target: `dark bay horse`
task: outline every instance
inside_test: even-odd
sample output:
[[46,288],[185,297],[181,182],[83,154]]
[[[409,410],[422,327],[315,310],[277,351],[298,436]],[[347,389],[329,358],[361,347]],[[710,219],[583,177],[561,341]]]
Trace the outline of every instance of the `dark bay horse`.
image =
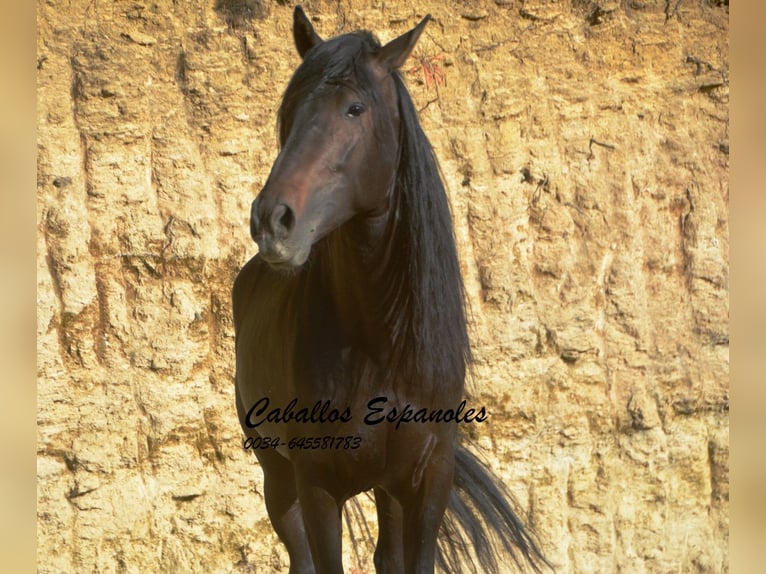
[[281,150],[265,185],[251,206],[251,234],[260,251],[239,273],[232,292],[236,335],[236,396],[240,422],[264,472],[266,506],[273,526],[290,553],[290,574],[341,574],[342,505],[352,496],[372,488],[377,506],[379,533],[374,558],[377,573],[433,573],[436,562],[449,572],[459,572],[461,561],[481,572],[495,572],[507,557],[520,566],[546,564],[533,539],[509,506],[504,489],[457,440],[458,424],[479,424],[487,413],[464,403],[464,381],[471,356],[467,333],[463,291],[448,202],[430,144],[421,130],[415,109],[398,71],[412,50],[430,17],[383,47],[365,30],[322,41],[299,6],[294,13],[294,42],[303,61],[288,84],[278,115]]

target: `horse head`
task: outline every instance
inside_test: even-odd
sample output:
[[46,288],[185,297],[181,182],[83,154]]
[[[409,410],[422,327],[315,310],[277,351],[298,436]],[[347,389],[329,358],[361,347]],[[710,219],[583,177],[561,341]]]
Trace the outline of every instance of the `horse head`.
[[295,9],[293,31],[295,44],[302,61],[286,89],[279,113],[279,133],[281,149],[265,185],[251,205],[251,236],[258,245],[261,258],[275,268],[296,268],[306,263],[313,244],[354,217],[377,217],[387,212],[396,172],[399,149],[399,109],[393,76],[409,56],[430,17],[426,16],[415,28],[382,46],[367,32],[347,34],[324,41],[315,31],[302,9]]

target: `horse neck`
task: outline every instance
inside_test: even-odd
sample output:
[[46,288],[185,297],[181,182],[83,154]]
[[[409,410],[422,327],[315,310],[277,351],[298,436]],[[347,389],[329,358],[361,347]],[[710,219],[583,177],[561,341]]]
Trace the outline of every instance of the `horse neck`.
[[377,361],[385,362],[395,334],[387,321],[388,309],[392,303],[392,296],[399,281],[396,273],[392,273],[392,254],[390,242],[391,224],[391,213],[373,218],[357,218],[341,227],[324,239],[318,253],[318,263],[314,268],[333,308],[338,327],[355,346],[362,346],[364,351]]
[[463,291],[448,202],[430,144],[417,123],[417,113],[400,79],[396,77],[400,103],[401,123],[397,173],[388,211],[385,215],[374,219],[357,217],[326,238],[319,261],[342,327],[349,336],[367,346],[386,369],[398,373],[403,379],[421,381],[426,390],[451,396],[462,391],[466,365],[471,359],[464,308]]
[[[462,304],[462,287],[457,270],[444,274],[444,264],[457,264],[455,256],[447,251],[440,259],[432,258],[428,263],[418,258],[418,250],[412,248],[411,216],[404,213],[401,190],[395,189],[392,195],[392,203],[387,213],[377,218],[356,219],[328,237],[320,255],[320,267],[341,328],[353,345],[363,347],[381,367],[401,380],[394,385],[411,386],[414,379],[420,382],[418,390],[409,389],[407,393],[422,392],[424,397],[439,393],[447,397],[460,395],[466,363],[469,354]],[[435,285],[438,289],[438,301],[433,297],[428,301],[425,291],[433,293]],[[420,237],[421,244],[429,238]]]

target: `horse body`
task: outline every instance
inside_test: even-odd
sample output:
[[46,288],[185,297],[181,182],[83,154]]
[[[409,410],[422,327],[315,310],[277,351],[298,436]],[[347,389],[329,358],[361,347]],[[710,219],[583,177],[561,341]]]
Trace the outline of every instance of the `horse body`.
[[[279,114],[281,150],[267,182],[251,207],[251,233],[260,251],[238,274],[233,291],[237,362],[236,387],[238,415],[246,435],[274,446],[254,449],[264,473],[266,504],[273,526],[289,551],[291,574],[341,574],[341,508],[350,496],[374,488],[380,529],[374,560],[379,573],[429,573],[434,571],[437,537],[448,506],[474,537],[469,508],[485,509],[484,502],[499,496],[488,478],[456,444],[457,422],[440,418],[395,424],[379,420],[393,409],[441,413],[457,407],[463,395],[466,366],[470,358],[461,282],[448,205],[431,147],[420,129],[415,109],[397,72],[413,48],[428,20],[383,47],[368,33],[356,33],[322,41],[300,8],[295,8],[294,39],[303,61],[287,88]],[[509,508],[503,507],[496,522],[506,521],[513,540],[525,554],[538,552]],[[475,485],[462,483],[467,505],[456,497],[457,474],[476,471]],[[380,411],[372,422],[368,416],[373,398]]]

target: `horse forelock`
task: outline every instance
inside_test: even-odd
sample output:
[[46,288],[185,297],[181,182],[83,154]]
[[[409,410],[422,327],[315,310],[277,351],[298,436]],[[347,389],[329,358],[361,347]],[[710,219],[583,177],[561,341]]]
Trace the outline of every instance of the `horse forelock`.
[[298,105],[319,93],[323,88],[338,85],[347,87],[369,96],[378,101],[377,88],[366,62],[381,45],[370,31],[357,31],[327,40],[317,45],[306,54],[305,58],[294,73],[284,93],[277,117],[280,145],[284,145]]

